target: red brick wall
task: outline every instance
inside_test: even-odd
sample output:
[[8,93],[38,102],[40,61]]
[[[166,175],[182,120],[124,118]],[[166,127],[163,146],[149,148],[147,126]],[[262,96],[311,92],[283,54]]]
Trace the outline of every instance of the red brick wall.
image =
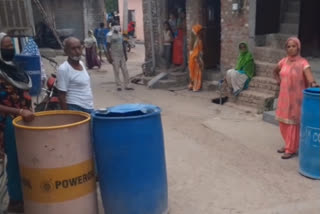
[[245,6],[240,13],[232,13],[232,0],[221,0],[221,59],[221,65],[222,71],[229,69],[235,66],[238,53],[238,44],[243,41],[248,42],[249,38],[249,7]]
[[192,26],[194,26],[196,24],[203,24],[203,16],[202,12],[203,4],[203,0],[186,0],[186,12],[187,24],[188,42],[190,42],[190,40],[192,32]]

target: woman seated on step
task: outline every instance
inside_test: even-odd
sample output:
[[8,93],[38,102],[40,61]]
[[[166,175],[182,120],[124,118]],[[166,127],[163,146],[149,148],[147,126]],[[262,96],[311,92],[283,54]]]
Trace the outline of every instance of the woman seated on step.
[[[247,89],[252,78],[254,77],[255,73],[255,69],[254,60],[252,54],[249,52],[247,43],[243,42],[242,41],[239,45],[239,52],[240,52],[238,57],[237,62],[235,69],[231,69],[227,71],[225,79],[220,82],[221,83],[222,91],[224,92],[227,86],[229,88],[232,95],[237,96],[241,93],[240,92]],[[220,103],[220,98],[212,100],[212,102],[216,103]],[[222,99],[224,103],[228,98],[229,97],[225,96]]]

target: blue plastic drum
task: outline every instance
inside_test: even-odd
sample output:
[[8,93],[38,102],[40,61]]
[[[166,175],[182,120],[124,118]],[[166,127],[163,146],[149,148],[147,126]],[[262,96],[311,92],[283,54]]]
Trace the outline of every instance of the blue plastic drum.
[[314,179],[320,179],[320,121],[320,117],[319,113],[320,109],[320,88],[311,88],[304,91],[304,98],[302,108],[301,128],[300,139],[300,148],[299,153],[300,169],[300,173],[305,176]]
[[101,192],[104,208],[106,214],[168,214],[168,192],[163,132],[161,118],[161,109],[153,105],[137,104],[127,104],[110,108],[104,111],[96,111],[92,114],[93,122],[93,138]]
[[40,57],[38,56],[32,56],[20,55],[16,55],[14,59],[14,61],[17,65],[21,66],[24,70],[30,77],[32,81],[32,87],[29,91],[30,95],[32,96],[36,96],[40,94],[41,92],[41,66]]

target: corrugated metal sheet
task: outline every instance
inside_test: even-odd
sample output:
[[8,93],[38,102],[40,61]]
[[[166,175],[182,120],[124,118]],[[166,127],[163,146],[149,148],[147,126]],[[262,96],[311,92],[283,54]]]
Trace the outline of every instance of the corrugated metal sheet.
[[30,0],[0,0],[0,25],[1,31],[4,31],[12,34],[13,35],[33,35],[34,29],[33,24],[33,20],[31,2]]

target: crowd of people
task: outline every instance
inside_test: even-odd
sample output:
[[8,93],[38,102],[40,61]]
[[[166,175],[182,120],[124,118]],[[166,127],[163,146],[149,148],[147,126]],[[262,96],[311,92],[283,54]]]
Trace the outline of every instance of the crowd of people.
[[163,43],[163,50],[164,50],[162,55],[165,61],[166,67],[168,70],[172,65],[179,66],[183,66],[183,68],[187,68],[188,61],[187,33],[186,18],[185,12],[180,9],[172,12],[168,20],[164,22]]
[[[64,42],[64,49],[67,59],[58,69],[57,80],[61,109],[91,113],[94,108],[94,104],[90,78],[86,68],[100,67],[102,62],[102,54],[104,54],[107,60],[113,67],[117,91],[134,89],[129,86],[129,76],[126,62],[128,58],[124,44],[120,26],[117,22],[113,22],[110,28],[102,23],[95,31],[88,31],[88,37],[83,41],[86,53],[86,64],[81,61],[83,46],[80,40],[74,37],[67,38]],[[15,52],[11,38],[4,33],[0,33],[0,43],[1,47],[0,56],[0,159],[6,155],[8,159],[7,168],[8,182],[7,186],[10,198],[9,210],[16,212],[23,210],[23,203],[17,154],[12,119],[20,115],[27,122],[34,120],[34,114],[31,107],[31,97],[28,92],[32,85],[30,77],[18,66],[13,63]],[[294,157],[298,153],[300,133],[300,119],[303,96],[303,90],[309,87],[319,87],[312,74],[308,61],[300,55],[301,49],[301,44],[298,38],[292,37],[286,43],[287,56],[280,61],[274,71],[275,78],[280,86],[279,100],[276,115],[285,144],[278,152],[283,153],[282,158],[287,159]],[[185,12],[178,10],[178,17],[172,12],[168,21],[164,22],[163,45],[167,69],[171,64],[189,66],[190,78],[189,89],[195,92],[201,90],[202,84],[202,77],[204,68],[203,53],[204,44],[203,39],[204,27],[198,24],[192,27],[193,38],[191,44],[187,48]],[[228,70],[223,81],[224,88],[234,96],[238,96],[243,90],[247,89],[255,73],[254,57],[249,50],[247,43],[241,42],[238,47],[239,54],[235,68]],[[129,32],[132,36],[134,23],[130,23]],[[124,82],[120,82],[120,70],[122,71]]]

